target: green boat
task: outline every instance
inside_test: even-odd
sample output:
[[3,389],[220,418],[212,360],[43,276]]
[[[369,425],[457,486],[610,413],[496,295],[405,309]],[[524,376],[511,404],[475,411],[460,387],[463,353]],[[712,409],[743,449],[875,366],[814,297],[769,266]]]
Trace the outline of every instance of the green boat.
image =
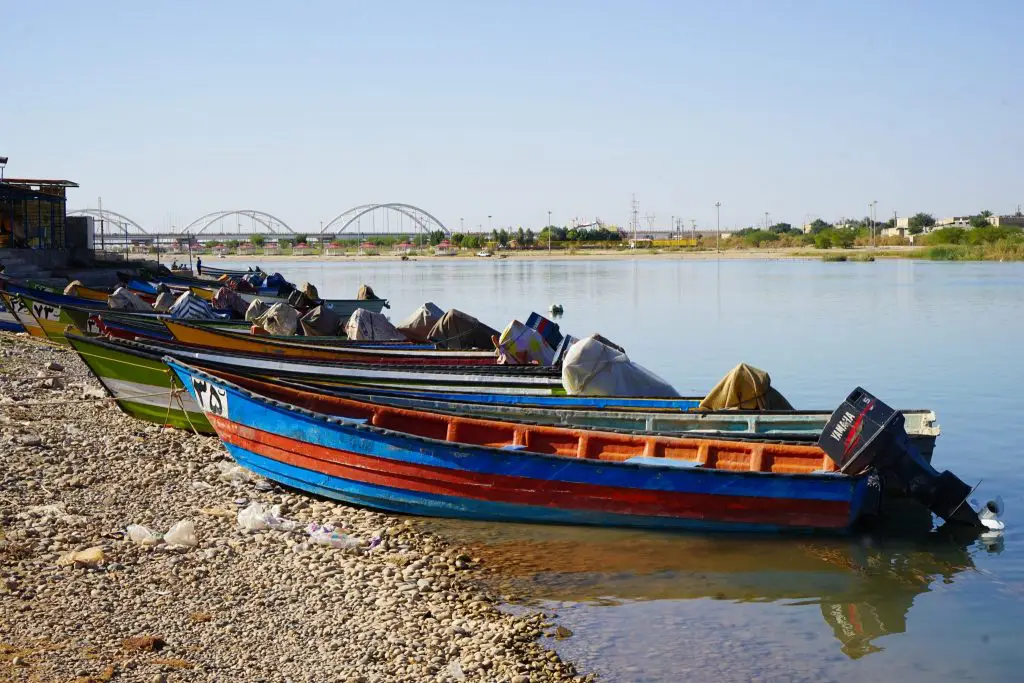
[[[291,381],[273,376],[273,384],[338,395],[398,407],[527,423],[643,433],[690,434],[716,438],[766,438],[783,441],[815,441],[832,413],[825,411],[792,411],[758,412],[735,410],[691,412],[684,408],[658,409],[659,400],[529,395],[475,394],[457,389],[461,368],[450,371],[453,385],[435,387],[434,399],[426,386],[413,387],[406,391],[379,384],[336,386]],[[125,412],[141,419],[209,433],[213,431],[187,393],[181,391],[161,358],[172,351],[141,343],[82,337],[70,332],[67,339]],[[926,459],[930,460],[939,431],[934,412],[927,410],[904,410],[907,433]],[[207,369],[243,384],[247,376],[256,379],[252,369],[205,362]],[[380,382],[394,379],[391,375],[413,373],[407,369],[379,368]],[[568,407],[573,401],[609,404],[607,408]],[[696,405],[700,399],[684,399],[670,403]],[[615,405],[646,404],[645,408],[623,408]],[[516,405],[495,403],[499,397]],[[177,354],[188,359],[188,353]],[[365,367],[352,370],[365,372]]]
[[190,393],[184,390],[168,367],[159,357],[120,349],[115,345],[98,338],[91,338],[69,333],[66,339],[117,404],[122,411],[136,418],[182,429],[191,429],[203,433],[213,433],[212,427]]

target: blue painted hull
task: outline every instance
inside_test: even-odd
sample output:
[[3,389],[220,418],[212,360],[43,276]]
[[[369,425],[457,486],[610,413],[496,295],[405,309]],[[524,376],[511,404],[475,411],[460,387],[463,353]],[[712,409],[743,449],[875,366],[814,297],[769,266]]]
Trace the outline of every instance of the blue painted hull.
[[[844,531],[860,517],[873,494],[867,478],[820,474],[784,474],[706,469],[660,458],[658,463],[598,460],[441,441],[365,425],[343,418],[332,418],[271,401],[167,358],[167,362],[200,404],[234,457],[242,464],[280,483],[337,499],[396,512],[490,520],[679,529],[754,531],[811,530]],[[213,386],[219,397],[214,405],[196,393],[196,381],[200,387]]]

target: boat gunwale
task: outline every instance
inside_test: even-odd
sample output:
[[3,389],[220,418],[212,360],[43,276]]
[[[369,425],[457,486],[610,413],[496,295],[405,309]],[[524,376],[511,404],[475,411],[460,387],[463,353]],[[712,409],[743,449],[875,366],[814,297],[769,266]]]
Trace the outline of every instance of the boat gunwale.
[[[161,360],[173,369],[177,366],[189,374],[198,375],[205,380],[224,385],[251,400],[271,406],[277,410],[285,412],[296,412],[308,418],[346,430],[365,431],[384,437],[409,439],[428,444],[434,447],[482,452],[488,455],[507,457],[512,454],[524,454],[557,462],[573,461],[596,467],[623,467],[640,471],[655,471],[678,474],[689,472],[698,472],[702,475],[783,478],[812,481],[844,481],[853,484],[870,475],[870,471],[854,475],[849,475],[838,471],[797,473],[744,470],[729,470],[699,466],[682,469],[678,466],[635,462],[573,457],[566,455],[550,454],[524,449],[512,451],[496,447],[437,439],[370,424],[314,411],[261,395],[168,355]],[[774,446],[785,445],[809,448],[806,444],[792,444],[762,439],[751,439],[743,443],[754,443]],[[576,430],[591,433],[616,433],[609,430]],[[223,419],[235,424],[245,425],[228,417]],[[697,437],[692,440],[715,441],[719,439],[701,439]],[[677,462],[690,462],[678,458]],[[259,427],[271,434],[276,433]],[[823,459],[828,456],[822,451]],[[674,436],[666,438],[687,438]]]

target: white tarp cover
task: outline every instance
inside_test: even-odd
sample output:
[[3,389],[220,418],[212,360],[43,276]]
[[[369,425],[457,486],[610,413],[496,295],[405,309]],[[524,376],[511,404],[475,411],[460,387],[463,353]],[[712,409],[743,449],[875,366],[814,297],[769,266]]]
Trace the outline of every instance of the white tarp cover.
[[161,312],[168,312],[175,302],[175,297],[169,292],[162,292],[158,295],[153,307],[154,311]]
[[245,312],[244,319],[249,322],[254,322],[268,310],[269,306],[259,298],[255,298],[249,304]]
[[567,393],[571,395],[663,398],[675,398],[680,396],[672,386],[650,371],[629,359],[625,353],[602,343],[592,335],[573,344],[565,355],[562,367],[562,382]]
[[410,339],[418,341],[427,341],[429,332],[445,313],[442,309],[431,302],[425,302],[409,316],[397,325],[397,330]]
[[540,333],[517,320],[512,320],[499,337],[498,348],[498,363],[513,365],[537,364],[548,366],[552,364],[554,356],[554,351],[543,338]]
[[168,311],[174,319],[189,319],[212,320],[218,319],[218,317],[214,312],[212,306],[206,301],[187,290],[179,296]]
[[396,341],[402,341],[407,338],[393,326],[383,314],[359,308],[354,312],[346,323],[344,329],[347,338],[351,340]]
[[295,334],[298,326],[298,315],[296,309],[284,303],[275,303],[262,315],[257,318],[254,322],[272,335],[281,336],[290,336]]
[[152,307],[137,295],[123,287],[118,287],[112,294],[108,296],[107,302],[109,309],[132,312],[152,312]]

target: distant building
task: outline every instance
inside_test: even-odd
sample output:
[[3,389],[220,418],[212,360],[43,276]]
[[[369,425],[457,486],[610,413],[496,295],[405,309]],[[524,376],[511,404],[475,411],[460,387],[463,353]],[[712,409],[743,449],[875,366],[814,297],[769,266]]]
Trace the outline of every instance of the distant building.
[[51,250],[64,250],[68,246],[66,230],[66,189],[79,187],[76,183],[66,180],[4,178],[0,185],[0,248],[21,248]]
[[1024,227],[1024,214],[1017,212],[1016,214],[1010,215],[1005,215],[991,216],[987,219],[990,224],[995,227],[1002,227],[1013,226]]
[[967,215],[968,216],[956,216],[945,218],[937,219],[934,228],[948,228],[952,227],[967,228],[971,228],[971,216]]

